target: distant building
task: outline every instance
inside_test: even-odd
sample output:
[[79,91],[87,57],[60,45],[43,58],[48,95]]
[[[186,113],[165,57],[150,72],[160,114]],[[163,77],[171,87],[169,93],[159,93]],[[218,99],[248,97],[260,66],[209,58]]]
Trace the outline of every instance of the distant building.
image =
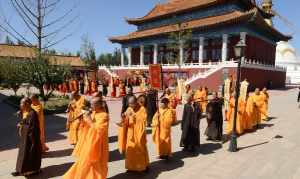
[[[28,59],[32,59],[36,58],[37,51],[36,47],[32,47],[21,45],[1,44],[0,45],[0,58],[7,58],[24,60]],[[77,56],[54,55],[53,55],[49,55],[49,60],[51,64],[56,65],[69,65],[71,66],[73,75],[83,77],[83,75],[88,69],[85,63]]]
[[276,65],[284,67],[287,70],[286,81],[287,84],[295,84],[300,85],[300,58],[297,53],[294,47],[287,42],[282,42],[284,41],[277,43],[276,56]]
[[[149,64],[162,64],[163,68],[165,84],[168,84],[170,76],[175,79],[179,71],[179,66],[169,61],[169,57],[175,53],[179,54],[179,58],[181,71],[186,78],[186,84],[190,84],[194,88],[202,85],[214,90],[218,89],[226,76],[231,75],[235,78],[237,66],[234,60],[234,47],[240,39],[244,39],[247,45],[246,54],[246,60],[242,67],[242,79],[247,78],[254,87],[263,87],[269,84],[276,88],[285,87],[286,72],[284,68],[276,68],[275,63],[276,43],[280,41],[288,41],[291,37],[284,35],[272,26],[272,19],[273,15],[271,10],[273,4],[271,0],[265,0],[263,6],[259,7],[251,0],[169,0],[165,3],[161,3],[157,5],[147,14],[143,17],[125,19],[129,24],[137,26],[137,31],[121,36],[109,38],[111,42],[120,44],[122,48],[121,53],[121,66],[113,66],[108,69],[105,67],[99,67],[99,71],[106,72],[107,75],[115,74],[122,78],[128,77],[128,71],[134,71],[138,70],[147,73]],[[176,32],[182,29],[192,29],[192,41],[187,48],[181,45],[178,51],[171,50],[168,45],[171,41],[168,35],[172,32]],[[177,25],[181,23],[181,29]]]

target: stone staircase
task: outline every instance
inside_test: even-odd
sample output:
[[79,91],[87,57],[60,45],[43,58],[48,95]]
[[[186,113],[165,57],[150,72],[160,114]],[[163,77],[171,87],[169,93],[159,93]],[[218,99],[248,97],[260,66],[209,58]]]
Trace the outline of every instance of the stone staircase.
[[117,77],[117,74],[116,74],[109,68],[105,66],[100,66],[99,65],[98,70],[106,73],[106,74],[109,78],[113,77]]
[[229,68],[236,67],[237,65],[237,63],[233,61],[225,61],[227,62],[223,62],[210,66],[209,70],[201,71],[188,79],[186,80],[185,84],[187,85],[191,85],[192,87],[196,87],[200,84],[204,86],[211,86],[208,84],[217,79],[220,78],[223,72],[221,71],[225,68]]

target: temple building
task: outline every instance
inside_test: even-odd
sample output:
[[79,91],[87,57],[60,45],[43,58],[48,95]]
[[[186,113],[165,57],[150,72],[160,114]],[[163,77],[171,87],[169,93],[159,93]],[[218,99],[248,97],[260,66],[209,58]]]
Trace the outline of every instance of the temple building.
[[[0,61],[2,57],[3,58],[7,58],[21,60],[31,59],[35,59],[37,54],[37,48],[34,46],[17,45],[11,44],[0,44]],[[52,65],[69,65],[71,68],[72,74],[75,76],[83,76],[86,72],[90,71],[87,67],[87,65],[81,60],[79,56],[75,56],[57,55],[47,55],[51,64]]]
[[[99,67],[99,71],[107,72],[107,75],[115,75],[125,79],[128,75],[128,71],[135,71],[139,70],[147,73],[149,64],[162,64],[163,68],[165,83],[168,83],[170,77],[176,79],[178,72],[186,79],[186,84],[190,84],[194,88],[200,86],[206,86],[216,91],[222,84],[224,79],[229,75],[235,77],[237,65],[234,53],[234,47],[241,39],[245,41],[247,46],[246,49],[245,60],[242,65],[242,79],[247,79],[253,87],[263,87],[267,85],[274,88],[284,87],[286,78],[286,69],[275,66],[276,43],[280,41],[289,41],[291,37],[283,34],[273,27],[272,19],[274,15],[271,10],[273,5],[271,0],[265,0],[260,8],[253,0],[169,0],[155,6],[150,12],[143,17],[137,18],[126,18],[128,24],[137,26],[137,30],[126,35],[109,38],[110,42],[121,44],[121,66],[113,66],[108,69],[105,67]],[[191,34],[188,44],[180,41],[179,46],[177,50],[169,46],[175,41],[170,34],[174,33],[178,33],[189,30]],[[178,61],[171,60],[175,53],[178,57]]]
[[300,58],[295,49],[292,45],[287,42],[282,41],[277,44],[276,55],[276,65],[279,66],[286,68],[286,84],[291,85],[299,85],[300,83]]

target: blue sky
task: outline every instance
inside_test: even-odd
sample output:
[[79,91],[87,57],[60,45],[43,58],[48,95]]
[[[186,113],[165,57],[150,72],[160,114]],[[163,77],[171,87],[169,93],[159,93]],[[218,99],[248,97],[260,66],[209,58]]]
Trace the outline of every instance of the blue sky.
[[[80,18],[71,26],[64,31],[69,32],[74,32],[72,36],[54,47],[57,51],[64,52],[74,52],[79,51],[82,37],[87,35],[95,44],[97,54],[108,52],[112,52],[115,47],[119,47],[119,45],[110,43],[107,37],[118,35],[123,35],[135,30],[135,27],[127,24],[124,19],[126,17],[139,17],[143,16],[147,13],[159,2],[164,2],[164,0],[71,0],[64,0],[58,8],[57,14],[62,14],[65,9],[75,4],[77,5],[76,12],[73,16],[79,14]],[[290,42],[300,51],[300,23],[299,19],[300,14],[299,9],[300,5],[300,1],[290,0],[273,0],[275,5],[275,10],[291,22],[296,25],[296,30],[292,30],[288,25],[278,18],[275,19],[275,26],[283,32],[289,34],[294,33],[294,39]],[[0,0],[0,10],[23,34],[29,34],[28,30],[19,22],[17,17],[11,7],[9,0]]]

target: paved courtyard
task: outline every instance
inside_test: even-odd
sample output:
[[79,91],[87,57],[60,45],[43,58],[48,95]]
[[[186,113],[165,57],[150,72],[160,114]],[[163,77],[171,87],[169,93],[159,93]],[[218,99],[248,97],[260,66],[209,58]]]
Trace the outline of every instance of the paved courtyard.
[[[173,127],[172,135],[173,139],[173,149],[174,155],[172,160],[167,162],[156,159],[156,154],[149,130],[147,130],[148,134],[148,146],[151,163],[149,172],[140,174],[128,174],[124,168],[124,160],[119,154],[117,148],[117,128],[114,123],[119,120],[121,105],[121,101],[112,101],[108,102],[111,114],[110,133],[109,139],[110,143],[109,178],[114,179],[138,179],[143,178],[152,179],[156,178],[167,179],[199,178],[206,179],[300,179],[300,112],[296,100],[298,89],[292,89],[290,90],[282,90],[270,91],[271,96],[270,107],[270,114],[272,120],[262,125],[262,129],[242,136],[238,139],[239,153],[228,153],[228,142],[223,144],[206,141],[203,133],[206,127],[206,120],[202,120],[201,125],[201,147],[196,155],[189,155],[181,151],[179,147],[179,143],[181,132],[179,126]],[[70,156],[73,147],[68,144],[66,139],[65,122],[65,114],[59,115],[51,115],[46,117],[46,135],[50,152],[45,155],[42,162],[42,174],[33,178],[60,178],[74,162],[74,158]],[[0,178],[6,179],[13,178],[10,174],[14,170],[17,152],[16,145],[17,140],[16,133],[16,125],[17,121],[13,114],[16,111],[2,102],[6,94],[3,90],[0,95]],[[178,116],[181,117],[182,107],[178,107]]]

